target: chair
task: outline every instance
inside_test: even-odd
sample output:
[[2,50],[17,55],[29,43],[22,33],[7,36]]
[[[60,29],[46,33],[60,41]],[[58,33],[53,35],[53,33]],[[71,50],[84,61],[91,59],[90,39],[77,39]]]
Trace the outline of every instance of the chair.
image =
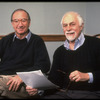
[[100,34],[95,34],[97,35],[93,35],[93,37],[100,38]]

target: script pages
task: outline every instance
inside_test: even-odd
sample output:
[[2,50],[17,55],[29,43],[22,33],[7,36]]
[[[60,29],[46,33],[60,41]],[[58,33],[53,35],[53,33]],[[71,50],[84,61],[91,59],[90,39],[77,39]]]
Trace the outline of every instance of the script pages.
[[45,75],[40,71],[42,70],[36,70],[36,71],[22,72],[17,72],[17,75],[21,76],[20,77],[26,85],[31,86],[33,88],[45,90],[48,89],[57,88],[58,86],[54,84],[50,81],[49,81]]

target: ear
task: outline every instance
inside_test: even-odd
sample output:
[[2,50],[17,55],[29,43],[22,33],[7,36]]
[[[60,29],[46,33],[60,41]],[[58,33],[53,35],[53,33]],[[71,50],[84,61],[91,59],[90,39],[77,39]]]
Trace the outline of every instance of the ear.
[[81,31],[83,29],[84,25],[84,23],[82,23],[81,27],[80,25]]
[[30,28],[31,21],[29,21],[29,26]]
[[11,23],[14,28],[14,23],[12,21]]

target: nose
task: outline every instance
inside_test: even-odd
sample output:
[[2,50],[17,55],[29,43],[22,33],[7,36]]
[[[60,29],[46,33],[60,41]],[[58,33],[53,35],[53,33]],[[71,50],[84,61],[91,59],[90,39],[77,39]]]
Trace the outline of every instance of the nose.
[[71,30],[71,26],[69,24],[67,27],[67,31],[70,31]]
[[23,25],[22,21],[19,21],[18,24],[19,26],[23,26]]

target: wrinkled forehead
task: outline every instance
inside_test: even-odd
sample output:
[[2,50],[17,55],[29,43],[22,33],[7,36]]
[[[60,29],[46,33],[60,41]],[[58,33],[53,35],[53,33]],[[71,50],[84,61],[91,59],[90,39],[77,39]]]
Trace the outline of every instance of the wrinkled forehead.
[[64,24],[68,24],[74,22],[75,23],[79,23],[78,19],[76,14],[66,14],[63,18],[62,24],[63,23]]
[[28,16],[26,12],[22,11],[17,11],[13,14],[13,18],[28,18]]

